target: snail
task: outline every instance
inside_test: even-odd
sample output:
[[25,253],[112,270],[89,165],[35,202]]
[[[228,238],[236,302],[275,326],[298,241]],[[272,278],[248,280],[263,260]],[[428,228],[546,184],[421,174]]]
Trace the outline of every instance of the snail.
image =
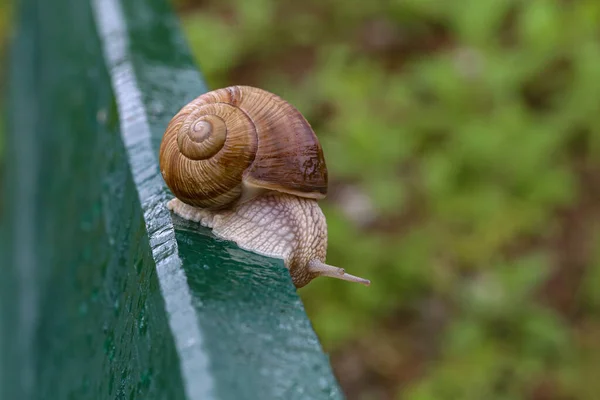
[[347,273],[342,269],[325,263],[327,244],[327,226],[325,217],[317,202],[327,195],[328,175],[321,145],[310,125],[297,109],[275,94],[251,86],[232,86],[202,94],[183,107],[172,119],[166,129],[159,149],[159,162],[163,179],[175,197],[167,202],[167,206],[173,213],[211,228],[216,237],[235,242],[240,248],[262,255],[282,259],[296,287],[301,288],[320,275],[368,285],[370,281]]

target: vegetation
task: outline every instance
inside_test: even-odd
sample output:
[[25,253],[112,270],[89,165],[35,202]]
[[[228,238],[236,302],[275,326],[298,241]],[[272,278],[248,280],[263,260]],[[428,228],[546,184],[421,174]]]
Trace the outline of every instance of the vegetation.
[[[330,193],[323,206],[328,219],[330,244],[327,261],[372,280],[371,288],[325,279],[317,280],[299,291],[349,400],[402,399],[416,400],[595,399],[600,391],[600,202],[600,42],[600,3],[596,0],[468,0],[461,2],[438,0],[174,0],[194,52],[211,88],[244,83],[273,91],[299,107],[322,140],[330,173]],[[0,49],[5,19],[0,4]]]

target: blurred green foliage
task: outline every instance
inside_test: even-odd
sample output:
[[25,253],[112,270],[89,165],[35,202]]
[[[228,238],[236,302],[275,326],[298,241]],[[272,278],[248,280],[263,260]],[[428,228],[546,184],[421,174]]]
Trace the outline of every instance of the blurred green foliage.
[[318,280],[299,292],[350,399],[397,398],[416,400],[443,399],[596,399],[600,390],[600,340],[600,274],[600,120],[597,116],[600,104],[600,2],[593,0],[471,0],[460,2],[437,0],[345,1],[337,0],[181,0],[176,2],[197,60],[212,88],[245,83],[274,91],[296,105],[310,121],[323,143],[331,179],[330,195],[323,206],[328,219],[330,240],[328,261],[372,280],[371,288],[326,279]]

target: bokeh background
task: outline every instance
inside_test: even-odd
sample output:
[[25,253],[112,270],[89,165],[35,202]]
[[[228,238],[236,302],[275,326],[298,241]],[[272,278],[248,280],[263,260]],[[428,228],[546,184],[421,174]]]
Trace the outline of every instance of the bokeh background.
[[[323,145],[330,174],[330,194],[322,205],[328,220],[330,239],[328,261],[373,281],[370,288],[322,278],[299,291],[348,400],[405,399],[415,400],[600,399],[600,2],[596,0],[173,0],[196,58],[211,88],[242,84],[258,86],[277,93],[298,107],[312,124]],[[9,1],[0,2],[0,59],[5,59],[11,13]]]

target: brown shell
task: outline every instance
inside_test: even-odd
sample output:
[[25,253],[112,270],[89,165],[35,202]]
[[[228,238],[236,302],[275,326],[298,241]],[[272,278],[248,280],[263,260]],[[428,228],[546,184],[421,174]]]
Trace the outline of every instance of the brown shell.
[[321,199],[327,194],[327,170],[321,146],[309,124],[297,109],[276,95],[257,88],[242,86],[234,86],[213,91],[200,96],[182,108],[169,123],[160,146],[159,162],[163,178],[174,195],[185,203],[202,208],[221,208],[235,203],[257,189],[275,190],[308,198]]

